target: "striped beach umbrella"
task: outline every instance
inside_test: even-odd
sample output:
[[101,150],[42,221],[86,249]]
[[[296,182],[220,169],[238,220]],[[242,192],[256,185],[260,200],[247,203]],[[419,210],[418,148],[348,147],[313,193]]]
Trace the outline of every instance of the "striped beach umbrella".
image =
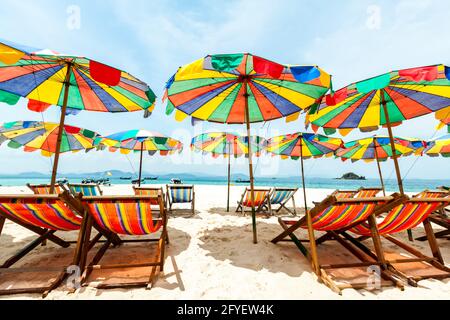
[[138,184],[140,186],[142,181],[142,177],[143,155],[145,150],[148,154],[152,156],[156,154],[163,156],[179,153],[183,150],[183,144],[177,140],[163,135],[159,133],[145,130],[130,130],[113,134],[106,137],[101,137],[96,140],[96,145],[100,148],[104,146],[108,147],[109,151],[114,152],[118,150],[123,154],[128,154],[132,152],[140,152],[140,160]]
[[[385,194],[385,187],[381,169],[380,163],[393,158],[393,154],[389,136],[374,136],[372,137],[346,142],[341,148],[336,151],[336,156],[341,158],[344,161],[350,160],[354,162],[361,160],[369,163],[373,161],[377,162],[378,171],[383,191]],[[394,137],[395,152],[397,157],[413,155],[421,155],[426,146],[426,142],[419,139]]]
[[[180,68],[172,78],[168,81],[164,98],[167,102],[166,114],[170,114],[175,111],[175,118],[180,121],[191,115],[193,122],[200,120],[228,124],[246,124],[248,137],[250,137],[250,123],[269,121],[285,117],[289,121],[296,120],[304,109],[312,105],[328,91],[330,86],[330,75],[315,66],[292,66],[284,65],[247,53],[227,54],[209,55],[192,63]],[[253,174],[252,151],[249,138],[249,168],[252,209],[253,237],[254,243],[257,243],[256,224],[256,217],[254,205],[254,179]]]
[[[239,157],[244,156],[248,157],[248,138],[243,136],[233,134],[224,132],[211,132],[199,135],[193,138],[191,144],[191,149],[198,152],[209,153],[215,158],[223,156],[228,158],[228,183],[227,206],[227,212],[229,212],[230,194],[231,164],[231,157]],[[253,136],[250,139],[251,149],[258,158],[264,149],[266,141],[263,137]]]
[[392,127],[400,124],[405,120],[433,113],[442,120],[450,117],[450,68],[441,64],[430,66],[413,68],[394,71],[366,80],[354,83],[326,96],[320,105],[311,108],[305,123],[311,124],[313,131],[322,127],[327,134],[334,132],[338,129],[343,136],[358,127],[363,132],[376,130],[381,126],[387,127],[391,144],[391,148],[400,192],[404,193],[402,181],[395,150],[395,142],[392,131]]
[[[151,89],[145,83],[125,72],[88,58],[58,53],[47,49],[42,50],[12,43],[0,39],[0,101],[15,105],[21,96],[28,99],[28,109],[39,112],[45,111],[50,105],[61,106],[60,131],[56,142],[57,146],[61,143],[63,126],[66,114],[76,114],[82,110],[102,112],[119,112],[146,111],[148,116],[154,107],[155,96]],[[58,150],[55,157],[51,183],[54,187],[59,159]]]
[[449,134],[442,136],[428,142],[428,146],[425,150],[424,153],[429,156],[432,157],[436,157],[440,155],[444,157],[450,157],[450,134]]
[[[40,150],[43,156],[50,157],[56,153],[57,143],[59,128],[59,124],[55,123],[51,123],[34,121],[17,121],[3,124],[0,128],[0,143],[8,142],[8,147],[16,149],[22,148],[26,152],[34,152]],[[67,125],[64,125],[62,132],[62,140],[60,146],[59,153],[76,152],[84,150],[89,151],[95,148],[94,140],[101,135],[93,131]]]
[[317,134],[297,132],[297,133],[278,136],[268,140],[266,150],[274,155],[281,156],[282,159],[287,159],[300,160],[303,192],[304,198],[305,211],[308,211],[306,195],[306,187],[304,175],[304,159],[319,158],[325,156],[332,156],[336,150],[342,146],[343,142],[340,138],[335,138]]

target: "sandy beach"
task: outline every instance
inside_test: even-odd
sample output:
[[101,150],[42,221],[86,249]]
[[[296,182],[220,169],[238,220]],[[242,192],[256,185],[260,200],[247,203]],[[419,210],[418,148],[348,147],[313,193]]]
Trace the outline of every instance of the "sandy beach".
[[[392,287],[376,291],[345,289],[340,296],[323,284],[319,283],[308,262],[292,243],[273,244],[269,241],[282,231],[277,222],[277,217],[266,218],[258,217],[258,228],[259,244],[252,244],[251,218],[233,212],[245,186],[232,186],[232,212],[226,213],[226,186],[196,186],[196,214],[191,218],[187,211],[176,212],[169,220],[168,229],[171,242],[167,249],[164,273],[160,275],[153,290],[136,289],[98,290],[92,287],[84,287],[69,295],[64,285],[51,292],[46,299],[247,299],[431,299],[450,299],[450,280],[421,280],[418,287],[405,286],[405,291]],[[33,234],[14,224],[7,222],[0,238],[0,262],[34,238]],[[58,265],[58,261],[69,261],[73,249],[60,249],[50,243],[45,247],[37,248],[17,265]],[[137,260],[148,257],[148,248],[138,244],[127,245],[108,251],[105,259],[118,262],[129,258]],[[351,255],[334,242],[323,244],[320,253],[345,257]],[[105,195],[132,194],[131,185],[117,185],[110,187],[102,187]],[[318,189],[308,189],[308,200],[311,206],[313,201],[319,201],[334,190]],[[438,240],[445,262],[450,263],[450,243],[446,240]],[[4,187],[0,189],[0,194],[30,193],[25,187]],[[41,295],[28,294],[2,297],[0,299],[41,299]],[[429,250],[426,242],[414,241],[413,246],[428,254]],[[414,236],[424,235],[422,226],[414,230]],[[296,196],[297,206],[304,202],[299,191]],[[34,276],[27,275],[23,281],[35,281]],[[76,233],[71,233],[64,238],[76,239]],[[23,275],[14,275],[17,282]],[[130,270],[125,270],[123,274],[130,274]],[[390,244],[383,242],[389,250]],[[289,215],[285,212],[279,215]]]

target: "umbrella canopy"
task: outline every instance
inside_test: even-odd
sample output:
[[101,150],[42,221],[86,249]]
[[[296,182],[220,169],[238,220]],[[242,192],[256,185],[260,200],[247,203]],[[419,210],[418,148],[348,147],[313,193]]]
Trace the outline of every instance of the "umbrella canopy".
[[303,159],[314,158],[318,158],[323,156],[332,155],[344,142],[340,139],[316,134],[299,132],[297,133],[284,135],[272,138],[268,140],[266,151],[273,153],[272,154],[281,156],[283,160],[290,158],[297,161],[301,156]]
[[440,155],[444,157],[450,157],[450,134],[446,134],[448,135],[445,135],[428,142],[428,146],[425,150],[425,154],[432,157],[436,157]]
[[140,152],[140,161],[138,185],[140,186],[142,181],[143,154],[146,150],[150,156],[158,153],[162,156],[165,156],[176,153],[180,153],[183,149],[183,144],[177,140],[163,135],[159,133],[145,130],[131,130],[127,131],[116,133],[106,137],[101,137],[96,140],[95,144],[100,148],[104,146],[109,147],[109,151],[114,152],[118,150],[123,154],[128,154],[132,152]]
[[[0,128],[0,142],[9,141],[8,146],[15,149],[23,147],[24,152],[33,152],[41,149],[41,155],[49,157],[53,155],[56,151],[56,145],[59,129],[59,125],[55,123],[48,123],[33,121],[18,121],[3,124]],[[100,135],[93,131],[66,125],[64,125],[60,153],[73,152],[77,152],[83,150],[89,151],[95,148],[94,142]]]
[[[443,120],[450,117],[450,76],[449,67],[442,65],[433,65],[435,66],[421,67],[394,71],[366,80],[354,83],[326,96],[318,107],[311,108],[307,116],[307,124],[311,123],[312,129],[316,131],[320,126],[328,133],[332,133],[338,128],[341,134],[345,135],[353,129],[358,128],[364,132],[376,130],[381,126],[396,125],[405,120],[425,115],[431,113]],[[385,106],[387,110],[386,116]]]
[[61,106],[61,114],[55,152],[50,191],[53,192],[56,180],[56,175],[59,162],[59,152],[62,141],[62,129],[64,125],[66,114],[76,114],[83,110],[107,112],[124,112],[145,110],[145,115],[149,116],[154,107],[155,95],[145,83],[123,71],[84,57],[62,54],[47,49],[41,50],[0,40],[0,101],[15,105],[21,96],[28,99],[28,109],[41,112],[46,110],[51,104]]
[[[251,137],[250,128],[250,123],[266,121],[287,117],[287,121],[292,121],[298,118],[301,111],[315,103],[329,90],[331,79],[330,75],[315,66],[287,66],[247,53],[227,54],[209,55],[192,63],[180,68],[176,73],[167,83],[164,99],[167,99],[166,114],[170,114],[176,109],[175,117],[179,122],[191,115],[193,121],[200,120],[220,123],[237,124],[246,124],[247,130],[247,137]],[[257,244],[256,223],[256,214],[254,206],[254,184],[251,143],[249,138],[248,143],[250,184],[252,209],[253,241]]]
[[274,155],[279,155],[283,159],[291,159],[296,160],[300,159],[302,183],[305,210],[308,214],[305,179],[304,174],[304,160],[311,158],[319,158],[323,156],[331,156],[344,142],[340,139],[316,134],[297,132],[298,133],[284,135],[275,137],[268,140],[267,146],[266,150]]
[[66,76],[70,75],[68,83],[69,89],[66,104],[66,113],[75,114],[82,110],[104,112],[124,112],[148,110],[150,112],[154,108],[155,96],[151,89],[145,83],[125,72],[84,57],[61,54],[48,49],[44,50],[27,47],[2,40],[0,40],[0,101],[15,104],[20,96],[29,99],[28,105],[29,109],[40,112],[45,110],[51,105],[56,105],[64,107],[64,97],[66,85]]
[[[249,153],[248,148],[249,139],[246,137],[224,132],[213,132],[209,133],[205,133],[197,136],[192,139],[191,146],[192,150],[207,153],[211,153],[215,159],[221,155],[228,158],[228,182],[227,205],[227,212],[229,212],[230,207],[229,202],[230,204],[231,168],[231,157],[236,157],[244,156],[248,157]],[[254,154],[259,157],[262,151],[265,147],[266,141],[264,138],[257,136],[252,136],[250,139],[251,150],[253,150]]]
[[247,53],[245,54],[230,54],[210,55],[183,67],[170,79],[166,86],[167,108],[167,115],[177,109],[176,119],[181,120],[188,115],[198,119],[221,123],[236,124],[246,123],[246,113],[245,106],[248,100],[249,122],[253,123],[272,120],[293,115],[298,116],[299,112],[313,104],[328,91],[330,84],[330,76],[318,67],[312,66],[286,66]]
[[145,130],[131,130],[127,131],[121,132],[97,139],[97,144],[101,144],[107,146],[112,153],[118,150],[123,154],[127,154],[131,152],[136,152],[147,151],[151,156],[159,152],[160,155],[167,155],[182,151],[183,145],[180,141],[163,135],[157,132],[153,132]]
[[[207,153],[211,153],[213,157],[218,157],[222,155],[226,157],[231,155],[236,158],[242,156],[248,156],[248,139],[247,137],[224,132],[212,132],[210,133],[205,133],[197,136],[192,139],[191,146],[192,150]],[[264,138],[257,136],[253,136],[250,138],[251,148],[255,156],[260,156],[265,147],[266,141]]]
[[[345,143],[342,148],[336,151],[336,156],[341,158],[343,161],[350,160],[353,162],[360,160],[364,160],[366,162],[371,162],[375,160],[381,161],[385,161],[393,156],[390,144],[390,138],[387,136],[374,136],[367,138],[361,139]],[[426,146],[426,142],[419,139],[394,137],[395,150],[398,157],[403,156],[408,156],[412,154],[420,155]]]

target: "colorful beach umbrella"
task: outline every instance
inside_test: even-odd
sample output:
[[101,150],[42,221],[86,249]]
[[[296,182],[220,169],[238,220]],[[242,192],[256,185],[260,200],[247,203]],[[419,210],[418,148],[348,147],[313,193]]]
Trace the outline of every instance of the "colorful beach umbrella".
[[319,158],[325,156],[332,156],[336,150],[342,146],[343,142],[342,140],[338,138],[328,137],[323,135],[308,133],[297,132],[297,133],[278,136],[268,140],[266,150],[274,155],[281,156],[282,159],[287,159],[300,160],[301,166],[301,174],[304,199],[305,211],[308,212],[306,193],[306,187],[304,175],[304,159]]
[[[335,152],[336,156],[341,158],[344,161],[350,160],[354,162],[361,160],[369,163],[373,161],[377,162],[378,171],[383,192],[385,195],[385,187],[380,164],[388,159],[392,159],[393,155],[389,136],[372,136],[374,137],[365,138],[344,143],[342,147]],[[421,155],[426,146],[426,142],[419,139],[394,137],[394,142],[396,154],[397,157],[401,157],[408,156],[413,154],[417,155]]]
[[[243,156],[248,157],[248,138],[243,136],[233,134],[224,132],[213,132],[209,133],[204,133],[193,138],[191,144],[191,149],[198,152],[209,153],[215,158],[222,156],[228,158],[228,183],[227,206],[227,212],[229,212],[230,192],[231,166],[231,157],[237,158]],[[256,156],[258,157],[264,149],[266,141],[263,137],[253,136],[250,138],[251,148]]]
[[430,66],[405,69],[391,72],[366,80],[354,83],[326,96],[319,106],[311,108],[307,117],[306,121],[315,131],[321,126],[327,134],[333,133],[338,129],[343,136],[357,127],[364,132],[376,130],[381,126],[387,127],[391,142],[391,146],[400,192],[404,194],[402,181],[395,151],[395,142],[392,132],[392,127],[400,124],[405,120],[433,113],[442,120],[450,117],[450,96],[450,69],[442,64]]
[[108,147],[110,152],[115,152],[119,149],[121,154],[128,154],[132,152],[140,152],[140,160],[138,184],[140,186],[142,181],[142,177],[143,155],[145,150],[148,154],[152,156],[156,154],[163,156],[179,153],[183,150],[183,144],[177,140],[163,135],[159,133],[145,130],[131,130],[127,131],[116,133],[106,137],[101,137],[96,140],[96,144],[101,148],[104,146]]
[[[47,123],[35,121],[17,121],[3,124],[0,128],[0,143],[8,142],[8,147],[16,149],[21,148],[26,152],[34,152],[40,150],[43,156],[50,157],[56,153],[58,135],[59,131],[59,124],[53,123]],[[101,135],[93,131],[67,125],[64,125],[62,132],[62,141],[60,145],[59,153],[76,152],[84,150],[87,152],[95,148],[94,140]]]
[[436,157],[440,155],[444,157],[450,157],[450,134],[449,134],[437,138],[428,142],[428,146],[425,150],[424,153],[429,156],[432,157]]
[[[166,113],[170,114],[175,111],[175,118],[180,121],[191,115],[193,123],[197,120],[231,124],[247,124],[247,136],[250,137],[250,123],[267,121],[286,117],[288,121],[296,120],[302,110],[312,105],[328,91],[330,86],[330,75],[315,66],[287,66],[247,53],[239,54],[227,54],[209,55],[192,63],[180,68],[174,76],[167,82],[165,97],[167,101]],[[256,215],[254,205],[254,185],[252,155],[252,151],[249,138],[249,170],[252,207],[253,241],[257,244],[256,223]]]
[[[58,148],[62,138],[62,131],[66,114],[76,114],[82,110],[102,112],[117,112],[146,111],[148,116],[154,107],[155,96],[147,84],[123,71],[84,57],[62,54],[47,49],[43,50],[32,48],[2,40],[0,40],[0,101],[15,105],[21,96],[28,99],[28,109],[39,112],[45,111],[50,105],[57,105],[61,107],[60,130],[56,143]],[[59,152],[56,151],[51,183],[54,187],[59,159]]]

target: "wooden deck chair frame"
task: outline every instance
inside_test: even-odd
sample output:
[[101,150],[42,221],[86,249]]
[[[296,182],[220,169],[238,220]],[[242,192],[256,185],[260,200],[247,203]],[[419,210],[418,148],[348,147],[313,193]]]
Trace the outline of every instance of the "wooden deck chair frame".
[[[9,220],[37,234],[39,237],[32,241],[3,263],[0,267],[0,273],[11,272],[48,272],[50,268],[19,268],[9,269],[15,264],[33,250],[47,240],[51,241],[64,248],[68,248],[71,244],[76,243],[76,245],[71,265],[79,266],[81,255],[81,241],[85,238],[86,224],[82,220],[78,234],[78,240],[74,242],[64,240],[55,235],[56,230],[50,230],[27,224],[13,217],[4,215],[0,211],[0,236],[3,227],[6,220]],[[51,200],[60,200],[65,202],[69,208],[79,215],[83,214],[79,206],[66,190],[61,195],[4,195],[0,196],[0,202],[3,199],[13,199],[18,202],[31,199],[46,201]],[[35,287],[15,289],[10,289],[0,290],[0,295],[7,295],[29,293],[40,293],[44,298],[51,291],[57,287],[63,282],[67,275],[67,265],[54,271],[59,271],[58,276],[49,285],[41,287]],[[88,247],[91,247],[100,240],[102,234],[100,233],[92,239],[89,239],[89,243]]]
[[[289,241],[294,243],[305,257],[309,260],[315,273],[322,282],[335,292],[341,294],[343,289],[351,288],[356,289],[363,289],[367,287],[367,282],[357,283],[339,284],[334,281],[327,271],[333,269],[339,269],[363,267],[367,267],[377,265],[380,267],[381,277],[386,281],[380,286],[390,286],[394,285],[403,290],[404,286],[403,282],[390,271],[381,252],[379,237],[376,227],[376,222],[375,217],[391,209],[404,201],[403,197],[397,194],[390,197],[364,198],[345,198],[339,199],[334,196],[329,196],[311,210],[302,218],[290,226],[284,222],[282,218],[277,219],[284,231],[271,241],[275,244],[282,241]],[[326,231],[326,235],[335,240],[357,258],[361,262],[342,264],[334,264],[322,265],[319,261],[315,231],[312,226],[312,222],[315,217],[331,206],[339,204],[366,203],[369,202],[385,202],[376,207],[368,219],[373,237],[374,246],[379,254],[378,256],[372,256],[370,260],[361,250],[347,241],[339,234],[334,231]],[[303,226],[308,226],[308,239],[304,240],[298,238],[294,232]],[[304,242],[310,242],[310,251],[301,243]],[[352,227],[361,223],[360,222],[352,225]]]
[[[356,226],[348,226],[350,227],[335,232],[335,236],[342,236],[366,254],[374,258],[378,257],[384,260],[390,271],[406,281],[412,286],[418,286],[417,282],[421,280],[429,278],[438,279],[442,279],[450,277],[450,268],[446,267],[432,228],[429,217],[422,222],[425,230],[427,239],[433,256],[429,257],[418,250],[394,237],[390,234],[382,235],[378,234],[378,227],[375,223],[375,228],[377,232],[379,240],[375,239],[379,243],[374,252],[362,243],[370,238],[374,239],[373,233],[371,237],[363,236],[356,238],[351,235],[347,232]],[[439,273],[435,274],[430,274],[422,276],[411,276],[404,273],[395,268],[394,264],[409,263],[417,263],[415,262],[427,263],[441,271],[446,272],[446,274]],[[417,258],[410,258],[391,260],[385,258],[381,240],[383,238],[387,240],[416,257]],[[410,198],[404,195],[402,202],[398,205],[403,205],[409,202],[442,202],[442,199],[430,198]],[[317,239],[319,244],[324,242],[330,240],[329,234]],[[449,203],[441,205],[446,207]],[[395,208],[394,205],[389,211]],[[374,227],[371,224],[371,229]]]
[[72,191],[72,187],[91,187],[97,190],[99,196],[101,196],[103,195],[103,191],[101,190],[100,185],[95,183],[85,184],[78,183],[74,184],[72,183],[67,185],[68,188],[70,193],[75,197],[77,197],[79,193]]
[[[89,250],[89,246],[85,240],[81,252],[80,266],[83,271],[81,278],[81,283],[84,287],[89,285],[88,279],[94,270],[105,269],[136,268],[146,268],[151,267],[151,271],[148,280],[144,282],[114,283],[102,284],[96,286],[97,289],[129,288],[132,287],[145,287],[150,290],[154,285],[157,275],[164,270],[165,254],[165,247],[169,242],[167,227],[167,217],[162,195],[158,195],[158,199],[160,219],[162,219],[161,234],[158,239],[134,239],[126,240],[120,239],[121,244],[134,243],[157,243],[157,253],[155,262],[136,264],[125,264],[103,265],[99,264],[102,258],[110,247],[115,244],[108,239],[99,249],[88,265],[87,262],[87,254]],[[84,197],[80,194],[79,199],[83,201],[110,200],[114,201],[129,200],[146,200],[153,198],[149,196],[111,196],[89,197]],[[86,223],[85,239],[89,239],[92,227],[96,225],[95,220],[89,211],[88,207],[84,204]],[[118,237],[120,235],[114,234]]]
[[[279,213],[283,208],[287,211],[294,216],[297,216],[295,200],[295,194],[297,193],[298,189],[299,188],[278,188],[274,187],[270,193],[269,195],[270,209],[271,210],[270,214],[272,215],[273,206],[278,204],[271,203],[274,195],[277,191],[289,191],[293,193],[281,203],[279,204],[279,208],[274,212]],[[293,208],[292,210],[286,206],[289,201],[292,201]]]
[[[270,196],[271,190],[271,189],[260,188],[256,188],[255,187],[254,192],[265,192],[267,193],[264,200],[262,202],[258,207],[255,207],[255,212],[258,213],[266,211],[271,215],[272,215],[272,209],[269,196]],[[243,204],[244,199],[247,194],[250,194],[251,190],[250,188],[246,188],[244,192],[241,197],[241,200],[237,202],[238,205],[235,212],[239,212],[243,215],[247,212],[251,212],[251,210],[245,210],[245,206]]]
[[195,186],[193,185],[184,185],[180,184],[182,185],[166,185],[166,190],[167,192],[166,197],[168,205],[168,210],[171,214],[172,213],[174,212],[173,205],[181,202],[174,202],[174,198],[172,200],[171,189],[191,189],[191,201],[189,202],[184,202],[187,203],[191,203],[191,211],[192,215],[195,215]]

